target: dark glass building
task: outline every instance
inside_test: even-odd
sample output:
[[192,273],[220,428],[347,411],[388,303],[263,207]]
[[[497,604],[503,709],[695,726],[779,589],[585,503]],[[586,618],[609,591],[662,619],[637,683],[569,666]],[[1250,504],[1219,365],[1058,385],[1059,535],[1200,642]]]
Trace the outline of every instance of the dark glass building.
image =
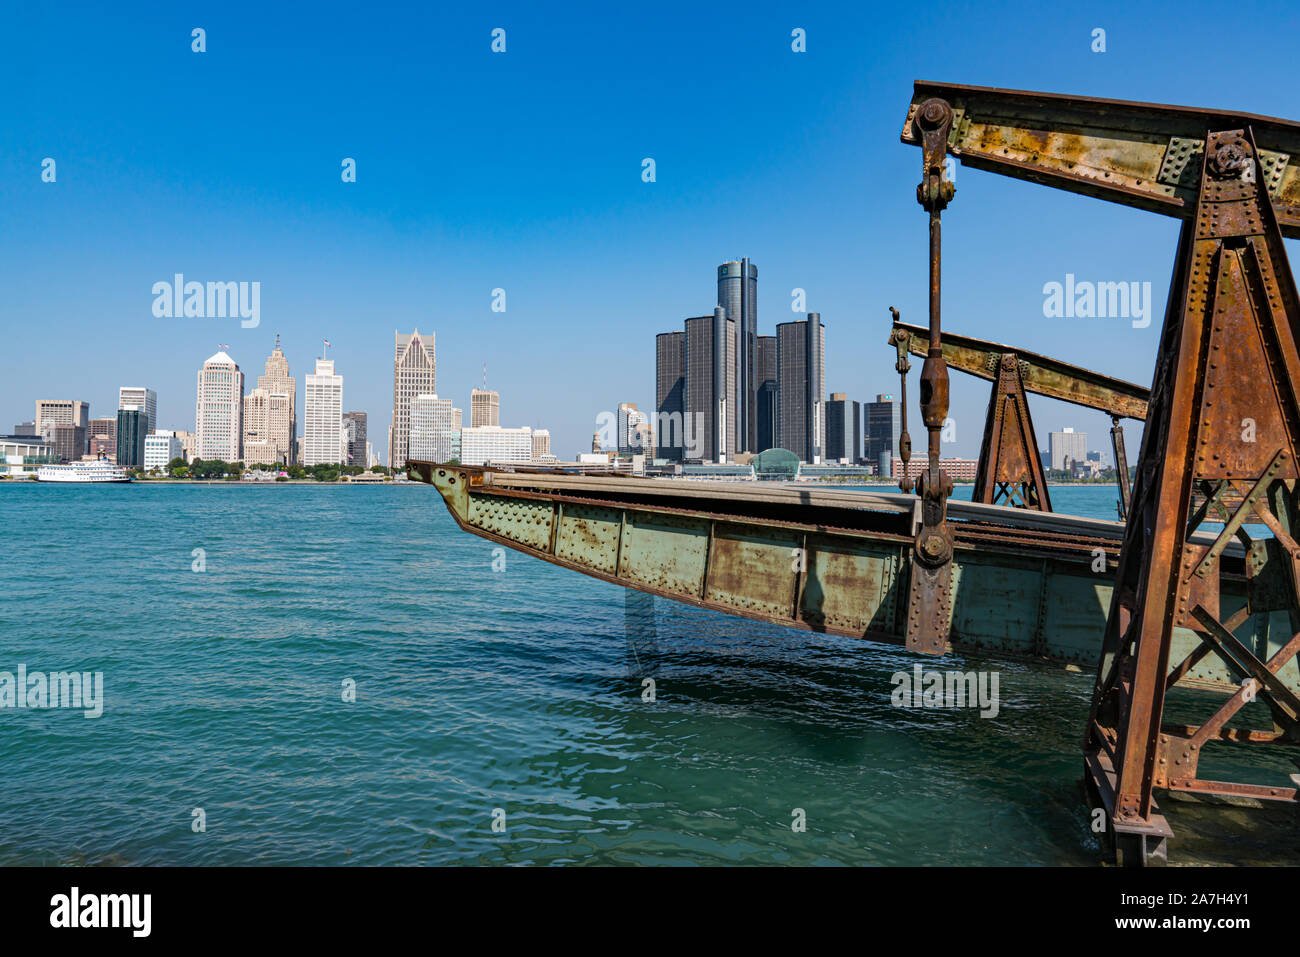
[[900,455],[899,442],[901,434],[901,405],[892,394],[878,394],[876,401],[865,403],[866,433],[866,456],[868,463],[877,466],[881,475],[892,475],[892,458]]
[[777,324],[778,410],[776,445],[793,452],[804,462],[821,463],[824,454],[825,430],[823,390],[824,376],[824,330],[819,313],[808,313],[806,319]]
[[347,412],[342,415],[342,423],[347,435],[347,451],[348,461],[344,464],[361,466],[366,469],[370,466],[366,458],[367,434],[367,412]]
[[736,372],[738,401],[735,416],[738,427],[738,444],[732,452],[751,452],[757,450],[757,390],[759,384],[756,373],[757,323],[757,267],[746,258],[739,261],[730,261],[719,266],[717,272],[718,306],[724,309],[726,317],[736,323],[737,347]]
[[846,459],[852,464],[857,464],[862,458],[862,428],[860,403],[847,399],[846,393],[832,393],[826,404],[826,446],[825,457],[827,461],[836,462]]
[[756,370],[757,390],[756,417],[757,443],[754,451],[761,452],[776,447],[776,427],[778,419],[778,352],[776,336],[758,336],[756,347]]
[[684,456],[685,461],[731,462],[736,453],[738,437],[736,412],[738,387],[736,354],[738,333],[736,323],[727,317],[722,307],[716,307],[713,315],[685,319]]
[[119,410],[117,414],[117,430],[116,435],[117,465],[126,468],[143,467],[145,438],[147,434],[148,419],[146,411],[136,408]]
[[656,446],[656,457],[680,463],[684,457],[683,428],[685,377],[685,332],[669,332],[656,335],[656,415],[653,423]]

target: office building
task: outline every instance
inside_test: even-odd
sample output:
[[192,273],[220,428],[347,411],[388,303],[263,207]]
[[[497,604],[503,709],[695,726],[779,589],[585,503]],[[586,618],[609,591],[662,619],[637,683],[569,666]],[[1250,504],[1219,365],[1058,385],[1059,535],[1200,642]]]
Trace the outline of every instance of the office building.
[[[298,461],[297,419],[296,414],[296,379],[291,375],[288,361],[281,348],[278,333],[274,347],[265,364],[265,372],[257,378],[257,388],[265,392],[264,415],[256,425],[257,441],[261,443],[257,455],[266,464],[292,464]],[[251,431],[246,425],[245,436]],[[246,408],[245,419],[249,416]]]
[[[940,458],[940,468],[953,482],[974,482],[978,467],[978,460],[958,458]],[[915,481],[929,466],[927,454],[912,455],[909,461],[906,472],[908,479]],[[903,475],[903,464],[901,458],[893,458],[890,473],[894,479],[901,479]]]
[[725,310],[726,317],[736,323],[737,349],[736,361],[737,403],[735,414],[737,425],[737,444],[731,452],[753,452],[757,443],[757,386],[756,373],[757,319],[757,267],[746,258],[724,263],[717,268],[717,305]]
[[79,426],[84,430],[88,426],[89,416],[89,406],[87,402],[72,400],[38,400],[35,404],[35,421],[33,425],[36,435],[44,435],[44,429],[52,425],[67,424]]
[[848,400],[845,393],[832,393],[826,404],[826,438],[825,457],[828,462],[858,463],[862,457],[862,427],[860,402]]
[[1072,468],[1073,463],[1086,461],[1087,453],[1087,433],[1077,432],[1072,428],[1066,428],[1062,431],[1049,433],[1049,454],[1050,468],[1054,470],[1067,470]]
[[87,454],[95,458],[104,457],[110,459],[116,459],[116,440],[117,424],[116,417],[111,418],[95,418],[89,420],[87,434],[88,447]]
[[461,431],[461,447],[460,462],[465,465],[512,464],[527,464],[532,461],[533,449],[532,429],[528,427],[518,428],[502,428],[498,426],[472,426]]
[[452,399],[440,399],[436,394],[420,394],[411,401],[410,412],[409,459],[445,463],[456,457],[456,447],[459,430]]
[[730,462],[735,454],[738,440],[737,405],[737,324],[727,317],[723,307],[717,307],[713,315],[685,319],[684,443],[685,451],[684,460],[695,462]]
[[617,436],[617,450],[621,455],[644,454],[650,451],[650,444],[641,444],[646,441],[649,428],[647,415],[638,409],[636,403],[619,403],[617,410],[616,420]]
[[877,474],[884,476],[893,474],[892,460],[901,454],[900,442],[901,434],[901,403],[891,394],[878,394],[875,401],[865,403],[866,435],[864,454],[869,464],[876,467]]
[[58,462],[52,446],[32,433],[19,433],[12,435],[0,435],[0,473],[13,478],[28,477],[36,473],[40,465]]
[[165,472],[172,461],[177,458],[183,458],[183,451],[180,440],[176,437],[173,431],[167,430],[157,430],[145,436],[144,442],[143,466],[146,471],[154,469]]
[[653,426],[656,439],[655,457],[675,462],[682,461],[684,453],[683,431],[685,375],[685,332],[669,332],[656,335],[656,419]]
[[553,458],[551,451],[551,437],[548,429],[537,429],[532,431],[532,458],[534,462],[542,462]]
[[196,442],[196,433],[184,430],[171,430],[173,436],[180,442],[182,450],[181,454],[187,463],[194,458]]
[[157,410],[157,400],[155,391],[144,387],[120,387],[119,392],[118,410],[135,408],[144,411],[146,419],[146,435],[156,430]]
[[343,414],[343,426],[346,432],[346,446],[347,456],[345,464],[367,467],[367,413],[363,411],[351,411]]
[[803,461],[819,465],[824,455],[825,429],[823,389],[824,377],[824,330],[819,313],[808,313],[806,319],[777,324],[777,346],[778,412],[776,441],[778,447],[794,452]]
[[778,352],[776,336],[758,336],[756,342],[755,365],[756,393],[756,432],[757,442],[754,452],[762,452],[776,447],[776,428],[778,420]]
[[499,426],[499,395],[497,391],[482,389],[472,389],[471,394],[471,427]]
[[39,433],[36,428],[34,420],[15,424],[12,435],[14,437],[39,437]]
[[116,450],[116,465],[126,468],[136,468],[143,467],[147,433],[147,414],[144,409],[133,406],[117,411]]
[[57,459],[63,462],[72,462],[80,460],[85,453],[86,445],[86,430],[84,426],[62,423],[47,423],[43,428],[43,438],[50,444]]
[[341,450],[343,376],[336,374],[334,360],[320,358],[315,361],[315,373],[305,376],[303,454],[302,464],[309,467],[320,464],[341,464],[344,454]]
[[394,403],[389,435],[389,468],[403,468],[408,456],[410,415],[410,403],[419,394],[436,394],[435,338],[431,332],[425,340],[416,329],[410,336],[395,332]]
[[198,374],[196,413],[196,433],[193,457],[203,460],[239,461],[242,454],[242,420],[244,375],[232,358],[223,350],[208,358]]
[[291,464],[290,450],[296,444],[288,435],[287,428],[294,416],[292,395],[279,392],[272,392],[260,386],[251,391],[244,399],[243,419],[244,423],[242,461],[247,465],[280,465]]

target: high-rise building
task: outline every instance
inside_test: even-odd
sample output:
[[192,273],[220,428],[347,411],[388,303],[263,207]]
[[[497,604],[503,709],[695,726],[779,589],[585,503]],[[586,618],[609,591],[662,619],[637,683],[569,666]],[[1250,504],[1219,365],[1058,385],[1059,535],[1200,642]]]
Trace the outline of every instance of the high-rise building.
[[196,433],[184,430],[171,430],[173,435],[180,442],[182,451],[181,455],[187,463],[193,460],[195,456],[196,440]]
[[739,428],[736,416],[738,387],[737,378],[737,324],[726,316],[724,307],[716,307],[713,315],[685,319],[685,409],[683,434],[686,460],[694,461],[731,462],[737,450]]
[[551,437],[548,429],[535,429],[532,433],[532,458],[534,462],[540,462],[552,457],[551,452]]
[[86,449],[86,427],[67,423],[47,423],[43,428],[44,437],[53,449],[53,453],[59,461],[70,462],[80,460]]
[[204,460],[240,461],[242,453],[243,374],[232,358],[223,350],[208,358],[198,374],[196,413],[196,433],[194,457]]
[[638,409],[636,403],[620,403],[617,410],[617,450],[621,455],[644,454],[650,451],[649,446],[643,445],[648,427],[648,416]]
[[341,450],[343,376],[335,374],[335,361],[322,358],[316,360],[314,373],[305,377],[304,408],[303,465],[340,464],[343,457]]
[[461,431],[461,451],[460,460],[462,464],[479,466],[489,464],[527,464],[532,461],[533,451],[532,429],[528,427],[518,428],[502,428],[498,426],[469,427]]
[[822,461],[825,443],[824,392],[824,330],[819,313],[808,313],[806,319],[777,324],[778,372],[778,395],[777,446],[795,453],[803,461],[816,464]]
[[[259,440],[268,443],[267,451],[262,454],[271,456],[266,464],[291,464],[298,461],[296,403],[296,379],[290,375],[289,363],[281,348],[278,333],[274,347],[265,364],[265,373],[258,377],[257,387],[267,394],[265,419],[259,425]],[[245,418],[249,415],[246,409]]]
[[440,399],[436,394],[420,394],[411,401],[410,412],[409,459],[445,463],[456,457],[455,451],[456,439],[459,430],[452,399]]
[[499,426],[499,395],[497,391],[482,389],[471,389],[471,427]]
[[776,428],[779,414],[778,405],[778,341],[776,336],[758,336],[756,343],[755,374],[757,386],[756,391],[756,424],[757,442],[754,452],[760,452],[776,447]]
[[656,420],[653,424],[656,438],[656,457],[679,462],[683,459],[684,452],[683,431],[685,375],[685,332],[669,332],[656,335]]
[[35,434],[41,435],[45,427],[50,425],[67,424],[80,426],[84,429],[89,424],[88,402],[73,400],[38,400],[35,404]]
[[866,432],[864,453],[868,463],[876,467],[879,475],[888,476],[893,473],[893,458],[901,456],[900,442],[901,436],[901,403],[891,394],[877,394],[876,401],[865,403]]
[[246,465],[263,464],[268,465],[291,464],[289,450],[295,443],[290,440],[287,429],[293,418],[293,396],[280,392],[272,392],[258,385],[244,399],[243,461]]
[[846,461],[851,464],[859,462],[862,456],[862,427],[860,402],[847,399],[846,393],[832,393],[826,404],[826,436],[825,457],[828,462]]
[[40,437],[38,432],[34,421],[29,421],[16,424],[11,434],[15,437]]
[[426,342],[416,329],[410,336],[395,332],[394,401],[389,440],[389,468],[403,468],[408,457],[410,414],[410,402],[419,394],[436,394],[435,336],[430,333]]
[[143,467],[147,433],[147,412],[141,408],[132,406],[117,411],[116,450],[116,465],[126,468],[134,468]]
[[367,413],[363,411],[351,411],[343,414],[343,425],[347,435],[347,457],[346,464],[367,467]]
[[725,316],[736,323],[737,347],[737,402],[736,415],[738,443],[733,452],[756,452],[757,438],[757,382],[756,378],[757,312],[757,267],[745,259],[723,263],[717,270],[718,299],[717,304],[725,310]]
[[1063,431],[1049,433],[1049,449],[1050,469],[1061,470],[1071,468],[1073,463],[1086,461],[1087,453],[1087,433],[1077,432],[1072,428],[1064,428]]
[[146,417],[146,435],[154,431],[156,427],[157,415],[157,399],[155,391],[144,387],[120,387],[119,392],[118,410],[134,408],[142,410]]

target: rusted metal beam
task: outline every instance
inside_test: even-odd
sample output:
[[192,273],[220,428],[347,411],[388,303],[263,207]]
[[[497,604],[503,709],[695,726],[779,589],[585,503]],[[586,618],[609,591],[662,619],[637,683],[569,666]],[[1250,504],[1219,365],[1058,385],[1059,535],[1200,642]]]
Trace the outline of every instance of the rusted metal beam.
[[[1145,420],[1150,393],[1145,387],[1081,367],[1015,347],[944,331],[942,335],[942,354],[949,367],[994,382],[1000,374],[1001,360],[1004,355],[1015,353],[1024,391],[1095,409],[1113,416]],[[907,351],[922,357],[928,350],[928,331],[920,327],[895,320],[889,342],[893,344],[905,335]]]
[[1262,186],[1284,237],[1300,236],[1300,123],[1246,113],[921,81],[917,80],[901,137],[904,144],[921,145],[914,120],[924,103],[940,97],[952,106],[954,119],[946,150],[965,165],[1170,216],[1188,218],[1196,212],[1206,131],[1252,129],[1255,138]]

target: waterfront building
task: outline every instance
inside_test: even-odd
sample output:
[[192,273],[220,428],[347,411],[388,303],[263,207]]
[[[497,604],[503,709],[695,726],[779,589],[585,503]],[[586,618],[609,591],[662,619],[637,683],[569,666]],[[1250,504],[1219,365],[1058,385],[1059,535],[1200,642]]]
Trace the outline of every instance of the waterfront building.
[[89,404],[83,401],[73,400],[36,400],[35,407],[34,435],[44,435],[44,428],[52,425],[69,424],[86,428],[89,420]]
[[757,439],[757,392],[756,367],[757,323],[757,285],[758,269],[746,258],[721,264],[717,270],[717,304],[736,325],[737,346],[734,360],[737,402],[734,415],[737,425],[737,442],[731,449],[731,453],[756,451]]
[[762,452],[776,447],[776,428],[779,416],[778,397],[778,340],[776,336],[758,336],[756,342],[755,367],[756,391],[756,441],[755,452]]
[[459,431],[456,424],[452,399],[441,399],[435,394],[420,394],[412,399],[410,412],[409,459],[445,463],[456,457],[455,448]]
[[156,430],[144,437],[143,467],[147,470],[156,469],[162,472],[166,471],[172,460],[183,457],[183,450],[180,441],[172,430]]
[[207,359],[198,374],[196,412],[196,434],[193,456],[203,460],[240,461],[242,453],[243,374],[234,360],[222,349]]
[[877,473],[883,476],[893,474],[892,460],[901,454],[899,442],[901,437],[901,403],[891,394],[877,394],[876,401],[865,403],[866,437],[864,453],[868,462],[877,467]]
[[87,433],[88,449],[87,454],[98,459],[101,456],[116,460],[116,436],[117,426],[116,417],[110,418],[91,418],[88,423]]
[[144,387],[120,387],[119,394],[118,410],[136,408],[141,410],[145,413],[146,423],[146,435],[154,431],[156,427],[157,414],[157,399],[155,391]]
[[1067,470],[1072,468],[1073,463],[1087,461],[1087,433],[1079,432],[1067,427],[1062,431],[1049,433],[1049,454],[1050,468],[1054,470]]
[[[940,458],[940,468],[953,482],[974,482],[979,460],[959,458]],[[907,466],[907,478],[914,481],[928,468],[928,460],[925,454],[912,456]],[[892,461],[891,473],[893,478],[900,480],[903,476],[902,459],[895,457]]]
[[176,437],[181,444],[182,451],[181,455],[188,464],[194,457],[196,437],[194,432],[183,430],[171,430],[174,437]]
[[726,316],[724,307],[716,307],[713,315],[685,319],[685,362],[683,436],[685,462],[728,462],[737,451],[738,434],[737,409],[737,324]]
[[527,464],[532,461],[533,449],[532,429],[528,427],[516,428],[502,428],[498,426],[472,426],[461,431],[461,453],[459,457],[462,464],[476,466],[490,464]]
[[125,468],[136,468],[143,467],[147,433],[147,412],[141,408],[133,406],[117,411],[116,446],[117,450],[116,465]]
[[58,460],[52,444],[31,433],[20,433],[12,435],[0,435],[0,474],[5,474],[12,478],[20,478],[35,475],[41,465],[55,464]]
[[825,443],[825,427],[823,389],[825,366],[824,329],[818,313],[808,313],[806,319],[777,324],[777,351],[778,411],[776,444],[798,455],[802,461],[816,464],[822,461]]
[[431,332],[425,341],[416,329],[410,336],[395,332],[394,400],[389,439],[389,468],[403,468],[408,456],[410,415],[410,403],[419,394],[436,394],[435,337]]
[[57,458],[65,463],[80,460],[86,447],[85,427],[66,423],[49,423],[43,427],[43,436],[51,445]]
[[320,358],[315,361],[315,372],[306,376],[305,383],[303,452],[302,464],[309,467],[320,464],[341,464],[344,455],[341,449],[343,377],[335,373],[335,360]]
[[351,411],[343,414],[342,420],[346,435],[346,455],[345,464],[366,467],[368,462],[367,419],[367,413],[363,411]]
[[243,416],[244,424],[242,461],[247,465],[280,465],[289,464],[289,453],[296,443],[287,436],[286,428],[293,419],[293,396],[280,392],[272,392],[259,385],[244,398]]
[[656,419],[654,423],[654,432],[657,438],[655,457],[674,462],[682,461],[684,454],[683,430],[685,377],[685,332],[667,332],[656,335]]
[[860,402],[847,399],[846,393],[832,393],[826,404],[826,446],[825,457],[828,462],[843,462],[854,464],[862,459],[862,427]]
[[296,379],[290,375],[289,363],[282,350],[278,333],[274,347],[265,364],[264,374],[258,377],[257,387],[266,393],[264,418],[258,423],[257,441],[268,443],[270,448],[258,451],[259,459],[265,459],[264,464],[292,464],[298,460],[297,420],[296,415]]
[[471,427],[499,426],[499,393],[493,390],[479,389],[472,389],[471,394]]

